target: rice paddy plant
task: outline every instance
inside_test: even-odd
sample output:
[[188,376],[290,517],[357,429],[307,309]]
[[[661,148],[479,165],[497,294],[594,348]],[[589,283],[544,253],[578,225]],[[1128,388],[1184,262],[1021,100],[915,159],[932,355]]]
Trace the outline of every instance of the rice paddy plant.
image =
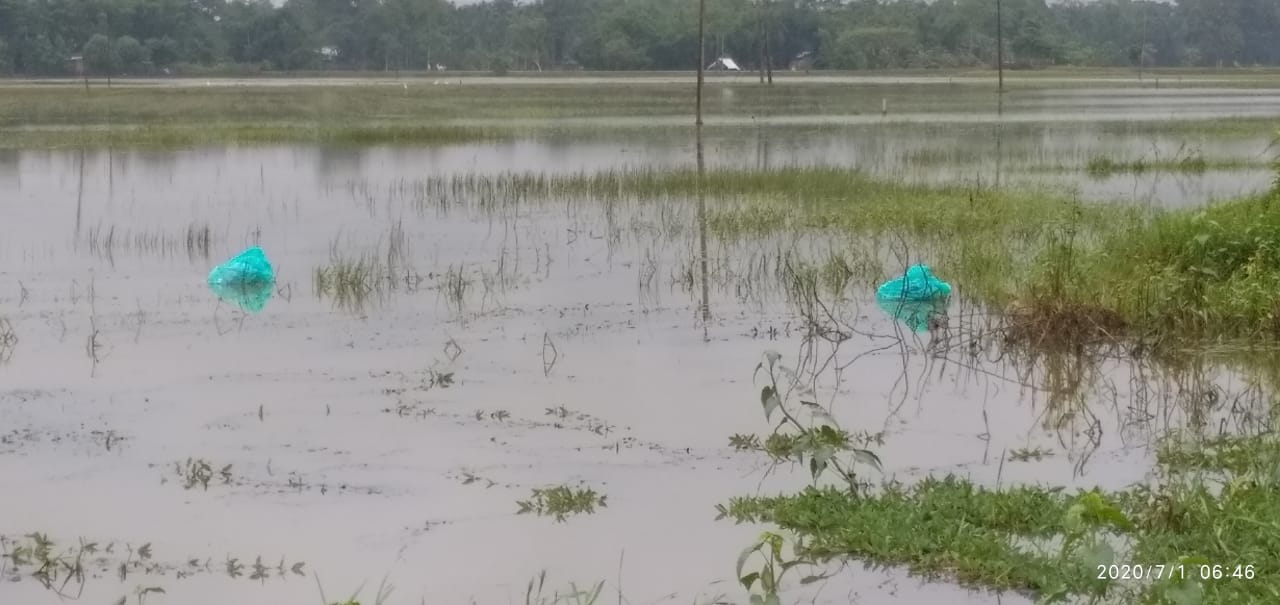
[[353,312],[360,312],[370,303],[381,299],[390,293],[403,288],[408,291],[416,290],[425,279],[411,267],[407,236],[400,220],[391,224],[387,234],[379,238],[372,250],[355,255],[348,255],[341,252],[342,244],[341,236],[336,237],[330,244],[330,264],[313,269],[313,291],[318,298],[330,298],[337,307]]
[[603,581],[599,582],[588,589],[579,589],[576,584],[571,583],[567,592],[562,592],[559,588],[549,595],[545,594],[547,574],[544,569],[538,576],[530,580],[526,587],[525,605],[596,605],[599,601],[604,585]]
[[1117,160],[1101,155],[1091,157],[1086,164],[1086,172],[1097,179],[1118,174],[1142,174],[1148,172],[1165,172],[1202,173],[1211,168],[1240,168],[1248,164],[1241,162],[1217,161],[1211,163],[1198,153],[1171,159],[1151,159]]
[[345,258],[334,259],[328,266],[315,268],[313,275],[313,287],[317,297],[330,297],[338,307],[353,310],[363,309],[372,295],[380,292],[386,282],[387,274],[377,260],[365,257],[355,259]]
[[[362,605],[358,599],[364,588],[363,585],[357,588],[350,597],[344,600],[336,601],[330,601],[325,596],[324,590],[318,575],[312,574],[315,578],[320,595],[321,601],[321,605]],[[395,586],[388,584],[386,576],[384,577],[379,586],[374,596],[373,605],[387,605]]]
[[78,245],[82,243],[90,254],[114,262],[115,256],[121,252],[136,255],[151,255],[163,258],[171,258],[184,254],[190,261],[208,260],[214,240],[212,229],[207,223],[192,223],[186,227],[185,231],[174,234],[160,231],[118,229],[114,225],[106,227],[99,225],[84,232],[77,240]]

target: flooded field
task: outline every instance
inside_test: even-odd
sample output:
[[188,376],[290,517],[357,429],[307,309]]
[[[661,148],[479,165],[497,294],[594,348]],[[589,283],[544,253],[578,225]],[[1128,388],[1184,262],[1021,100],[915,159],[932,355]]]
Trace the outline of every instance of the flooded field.
[[[734,561],[770,525],[717,519],[717,507],[739,496],[793,493],[814,482],[807,466],[780,464],[737,440],[772,429],[762,412],[760,365],[785,364],[838,425],[860,437],[876,459],[857,476],[906,484],[953,475],[985,487],[1031,484],[1116,491],[1152,478],[1158,443],[1173,433],[1202,439],[1269,432],[1274,374],[1268,357],[1183,352],[1157,360],[1125,347],[1014,348],[1005,314],[960,283],[942,318],[919,323],[877,305],[875,287],[913,262],[935,262],[907,234],[872,238],[833,228],[747,229],[753,196],[695,195],[674,186],[646,191],[644,179],[696,169],[698,153],[688,117],[457,118],[449,123],[538,127],[510,139],[436,145],[210,144],[184,148],[26,147],[0,150],[0,530],[4,541],[0,602],[53,603],[64,595],[95,603],[300,603],[344,599],[363,586],[361,602],[372,603],[381,581],[395,588],[387,603],[554,603],[566,590],[604,585],[600,603],[747,603]],[[999,107],[948,108],[945,95],[923,100],[918,89],[880,92],[864,117],[815,105],[791,115],[778,106],[766,117],[730,116],[735,89],[722,87],[703,142],[706,171],[850,170],[886,182],[1039,193],[1100,205],[1185,209],[1263,192],[1272,185],[1275,129],[1219,132],[1208,120],[1275,118],[1280,112],[1280,89],[1060,89],[1015,92]],[[906,565],[868,565],[827,563],[828,579],[787,587],[787,603],[1031,603],[1023,589],[997,594],[909,576]],[[215,298],[204,281],[211,268],[254,244],[263,247],[279,275],[256,314]],[[944,280],[957,263],[934,265]]]

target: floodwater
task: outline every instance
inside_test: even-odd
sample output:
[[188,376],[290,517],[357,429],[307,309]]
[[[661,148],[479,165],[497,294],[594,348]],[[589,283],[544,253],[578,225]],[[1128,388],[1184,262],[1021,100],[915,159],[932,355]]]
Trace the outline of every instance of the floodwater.
[[[548,135],[515,142],[422,149],[223,148],[182,151],[22,151],[0,154],[0,399],[0,534],[12,538],[38,530],[65,547],[82,539],[116,546],[91,558],[89,577],[63,590],[104,604],[155,586],[146,603],[315,603],[317,575],[330,602],[364,586],[367,603],[383,577],[396,588],[390,603],[522,603],[527,581],[547,570],[548,591],[606,581],[606,599],[634,603],[747,602],[733,578],[735,557],[764,528],[716,521],[714,507],[734,496],[793,491],[809,482],[802,468],[769,473],[761,456],[728,448],[730,434],[768,432],[751,372],[769,349],[800,369],[833,356],[846,369],[818,374],[818,393],[846,429],[883,433],[884,476],[901,480],[952,473],[989,485],[1028,481],[1070,486],[1119,488],[1145,479],[1155,437],[1178,427],[1205,433],[1255,430],[1269,396],[1253,379],[1213,366],[1161,367],[1134,361],[1066,356],[1019,358],[965,337],[988,320],[958,294],[948,334],[913,334],[875,306],[869,289],[849,288],[835,313],[857,331],[837,347],[807,339],[797,309],[762,267],[779,250],[816,260],[848,242],[822,237],[707,243],[710,270],[701,274],[697,204],[692,200],[599,200],[477,195],[417,186],[432,176],[692,166],[692,142],[648,137],[580,141]],[[748,168],[828,162],[897,175],[931,151],[996,145],[986,130],[915,138],[770,128],[712,134],[707,162]],[[855,564],[791,597],[819,603],[1026,603],[1022,597],[964,591]],[[999,144],[1010,175],[1033,154],[1082,159],[1100,150],[1181,149],[1177,137],[1131,137],[1031,129]],[[280,277],[263,311],[249,315],[216,300],[203,280],[213,266],[253,243],[265,248]],[[316,269],[358,257],[394,260],[394,278],[355,302],[317,288]],[[562,521],[515,512],[533,488],[585,485],[608,497],[606,507]],[[1206,175],[1169,204],[1189,205],[1259,187],[1262,179]],[[54,603],[59,598],[36,581],[4,579],[0,592],[3,603]],[[996,175],[948,162],[921,169],[935,178],[988,180]],[[1262,140],[1205,141],[1203,153],[1250,155]],[[1084,185],[1082,195],[1113,202],[1131,183]],[[189,460],[212,468],[209,486],[185,487]],[[1168,188],[1143,182],[1133,200],[1165,199]],[[259,556],[269,573],[253,579],[252,564]],[[131,549],[151,544],[145,564]],[[245,568],[228,574],[229,558]]]
[[[1274,174],[1267,164],[1276,150],[1272,133],[1233,137],[1111,132],[1096,124],[937,124],[924,128],[909,124],[820,126],[800,123],[715,128],[706,135],[707,167],[765,170],[797,166],[826,166],[856,169],[877,177],[924,183],[962,183],[1052,191],[1090,201],[1136,203],[1169,207],[1194,206],[1266,190]],[[190,197],[200,197],[222,179],[237,197],[363,181],[374,183],[394,182],[423,175],[542,173],[546,175],[648,168],[665,169],[688,168],[694,156],[692,133],[682,129],[640,127],[587,135],[573,127],[506,142],[471,143],[427,148],[381,147],[314,148],[302,146],[209,148],[180,151],[90,151],[88,160],[106,170],[106,185],[115,199],[132,199],[139,182],[185,183]],[[0,178],[23,185],[9,188],[6,194],[38,199],[78,175],[80,153],[63,151],[0,151]],[[1203,171],[1153,170],[1136,173],[1091,174],[1086,167],[1094,158],[1167,164],[1200,157],[1210,163]]]

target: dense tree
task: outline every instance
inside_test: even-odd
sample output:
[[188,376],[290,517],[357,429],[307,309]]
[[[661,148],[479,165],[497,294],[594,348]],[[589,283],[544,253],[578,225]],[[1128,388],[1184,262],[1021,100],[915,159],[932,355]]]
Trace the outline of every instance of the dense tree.
[[127,73],[142,73],[148,71],[151,65],[149,50],[136,39],[131,36],[126,35],[118,38],[115,44],[115,52],[120,64],[120,69]]
[[86,69],[93,73],[105,75],[111,75],[119,69],[120,61],[118,53],[109,37],[103,34],[93,34],[85,44],[83,48],[83,59]]
[[[143,73],[192,67],[247,70],[360,69],[373,70],[428,69],[440,64],[455,70],[541,70],[579,66],[591,69],[691,69],[698,49],[694,30],[696,4],[685,0],[494,0],[457,5],[445,0],[286,0],[279,5],[267,0],[0,0],[0,74],[64,75],[70,68],[69,56],[82,53],[91,72]],[[795,56],[808,52],[819,68],[860,69],[992,66],[997,58],[995,0],[708,0],[706,55],[725,53],[749,69],[764,61],[766,40],[771,64],[783,70]],[[1280,63],[1280,3],[1275,0],[1079,0],[1002,0],[1006,61],[1015,66],[1060,64],[1114,66],[1243,66]]]

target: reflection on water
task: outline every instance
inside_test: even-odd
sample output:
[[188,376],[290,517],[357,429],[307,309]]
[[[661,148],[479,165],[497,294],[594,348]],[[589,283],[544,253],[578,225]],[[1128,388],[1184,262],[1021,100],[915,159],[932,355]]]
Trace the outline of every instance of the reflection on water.
[[233,282],[210,282],[209,286],[211,290],[220,300],[236,306],[249,313],[257,313],[263,310],[274,292],[275,286],[273,282],[255,281],[235,281]]
[[938,325],[945,318],[947,304],[945,300],[916,301],[910,301],[903,299],[889,299],[882,297],[877,297],[876,302],[884,312],[896,319],[909,329],[915,332],[926,332],[933,326]]

